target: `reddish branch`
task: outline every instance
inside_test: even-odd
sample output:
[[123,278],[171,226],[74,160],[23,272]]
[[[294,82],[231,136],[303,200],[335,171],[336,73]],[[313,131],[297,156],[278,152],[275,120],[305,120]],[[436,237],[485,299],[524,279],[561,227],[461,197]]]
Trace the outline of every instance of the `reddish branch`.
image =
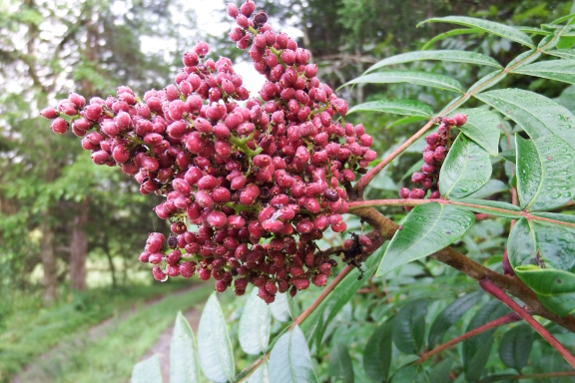
[[445,350],[450,348],[459,343],[476,335],[494,328],[521,320],[521,319],[518,315],[514,313],[510,313],[483,325],[449,341],[421,355],[419,359],[415,363],[422,363],[433,356]]
[[[460,253],[450,247],[448,247],[430,255],[435,259],[456,269],[478,281],[482,280],[485,277],[489,277],[493,283],[504,291],[516,297],[526,304],[531,310],[534,315],[538,315],[556,323],[572,332],[575,332],[575,317],[569,315],[562,317],[546,309],[539,301],[533,291],[528,287],[518,278],[503,275],[485,267]],[[356,207],[349,213],[351,213],[361,218],[379,233],[381,241],[391,239],[400,226],[373,208],[369,207]],[[352,206],[357,202],[351,202]]]
[[555,348],[572,367],[575,368],[575,357],[551,334],[524,309],[520,306],[497,286],[487,277],[479,281],[479,283],[482,289],[502,302],[510,308],[522,318],[542,336],[551,346]]

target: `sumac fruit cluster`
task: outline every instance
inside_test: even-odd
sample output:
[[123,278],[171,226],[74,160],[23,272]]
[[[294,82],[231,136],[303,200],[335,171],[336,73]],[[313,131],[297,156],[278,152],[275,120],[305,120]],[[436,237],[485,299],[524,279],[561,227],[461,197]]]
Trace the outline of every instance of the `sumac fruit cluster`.
[[175,82],[162,90],[150,90],[140,98],[127,86],[118,87],[116,97],[92,98],[87,104],[83,97],[73,93],[54,109],[45,109],[40,114],[52,120],[52,129],[57,134],[65,134],[70,129],[81,138],[83,148],[92,152],[92,161],[98,165],[119,166],[139,182],[141,194],[155,193],[167,199],[154,209],[159,217],[171,222],[171,235],[167,238],[161,233],[151,233],[139,261],[153,264],[153,276],[159,280],[180,276],[188,278],[197,273],[202,281],[213,277],[220,292],[233,285],[237,295],[243,295],[249,282],[259,287],[259,296],[267,302],[272,302],[276,293],[289,291],[292,295],[312,284],[324,286],[336,261],[318,251],[315,243],[327,228],[342,233],[347,228],[342,216],[348,209],[348,190],[357,173],[363,173],[376,154],[371,148],[372,140],[362,125],[341,124],[336,120],[347,113],[347,104],[316,77],[317,67],[309,62],[310,53],[285,34],[272,31],[264,12],[255,13],[255,3],[248,1],[239,9],[231,3],[227,11],[238,23],[229,35],[239,48],[248,50],[256,70],[267,77],[258,98],[251,98],[228,58],[222,57],[216,61],[207,57],[209,46],[201,41],[183,56],[184,69],[175,76]]

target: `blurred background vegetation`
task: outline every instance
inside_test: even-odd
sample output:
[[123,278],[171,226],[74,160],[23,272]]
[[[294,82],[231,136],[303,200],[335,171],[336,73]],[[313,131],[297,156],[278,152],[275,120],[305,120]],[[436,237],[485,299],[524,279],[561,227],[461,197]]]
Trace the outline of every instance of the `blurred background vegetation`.
[[[83,151],[76,136],[55,137],[49,129],[49,122],[38,117],[38,111],[73,91],[88,97],[114,94],[116,85],[127,84],[140,95],[147,89],[165,87],[181,65],[180,55],[201,38],[210,42],[213,57],[228,55],[239,63],[245,59],[225,37],[231,25],[225,14],[224,2],[213,1],[221,11],[202,13],[203,1],[157,0],[50,0],[4,0],[0,5],[0,242],[0,381],[9,381],[22,367],[64,340],[85,333],[90,326],[155,296],[184,288],[185,283],[154,284],[149,269],[136,261],[149,231],[167,231],[165,224],[157,219],[150,208],[157,204],[153,196],[140,196],[136,182],[126,177],[117,169],[93,166],[88,153]],[[257,8],[267,10],[274,30],[287,28],[299,34],[299,44],[309,49],[320,68],[319,77],[335,89],[384,57],[421,48],[427,41],[450,27],[435,23],[416,28],[417,23],[434,16],[467,15],[519,26],[539,25],[570,13],[572,1],[480,0],[269,0],[256,2]],[[451,99],[442,91],[406,85],[359,86],[341,91],[351,105],[368,100],[405,98],[423,101],[437,110]],[[459,245],[465,253],[486,264],[499,264],[508,227],[495,219],[475,226]],[[353,117],[354,122],[362,121],[382,156],[419,128],[417,119],[368,114]],[[465,35],[442,39],[431,46],[436,49],[462,49],[486,53],[505,65],[521,51],[507,40],[484,35]],[[368,190],[370,198],[395,197],[410,167],[419,160],[422,147],[414,146],[385,172],[379,174]],[[421,62],[409,67],[446,74],[469,86],[487,73],[485,69],[458,64]],[[504,85],[535,90],[551,97],[558,97],[566,86],[550,81],[513,75]],[[376,322],[384,313],[361,295],[343,315],[343,320]],[[427,267],[409,266],[394,282],[398,290],[416,280],[421,291],[434,291]],[[149,340],[129,354],[128,371],[175,316],[164,312],[165,319],[152,321],[160,329],[141,336]],[[441,267],[446,279],[435,287],[450,286],[454,296],[472,285]],[[221,23],[221,34],[208,34],[197,26],[207,22],[196,15]],[[111,381],[125,381],[127,369],[117,368],[117,375],[105,377]],[[186,304],[171,302],[169,308],[185,310],[197,302],[190,300]],[[368,337],[363,331],[349,331],[350,342]],[[302,303],[313,298],[315,292],[302,296]],[[92,363],[75,363],[76,371]],[[235,312],[240,305],[230,303],[229,312]],[[573,106],[568,92],[561,99]],[[505,175],[503,163],[493,169]],[[86,381],[74,376],[61,381]],[[52,377],[64,374],[63,370],[55,370]]]

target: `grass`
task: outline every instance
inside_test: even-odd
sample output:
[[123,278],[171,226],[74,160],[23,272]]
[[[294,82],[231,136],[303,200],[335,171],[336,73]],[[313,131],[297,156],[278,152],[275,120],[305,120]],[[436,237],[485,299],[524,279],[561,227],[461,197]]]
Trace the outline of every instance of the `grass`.
[[[81,293],[69,293],[59,302],[47,308],[42,307],[40,294],[15,293],[7,299],[3,297],[0,309],[1,316],[0,321],[0,382],[7,382],[27,364],[38,356],[47,352],[59,343],[72,342],[77,345],[89,328],[110,317],[118,317],[124,312],[140,306],[146,301],[189,285],[174,283],[146,286],[132,286],[115,289],[105,288],[94,289]],[[147,331],[143,322],[140,327],[135,327],[143,336]],[[128,317],[126,322],[131,321],[138,313]],[[164,301],[173,302],[172,297],[168,296]],[[167,310],[166,305],[163,301],[159,304]],[[186,305],[174,303],[174,307]],[[177,298],[184,299],[188,293]],[[152,305],[144,311],[156,306]],[[169,320],[173,320],[175,313]],[[137,336],[134,342],[138,343]],[[154,329],[157,323],[153,323]]]

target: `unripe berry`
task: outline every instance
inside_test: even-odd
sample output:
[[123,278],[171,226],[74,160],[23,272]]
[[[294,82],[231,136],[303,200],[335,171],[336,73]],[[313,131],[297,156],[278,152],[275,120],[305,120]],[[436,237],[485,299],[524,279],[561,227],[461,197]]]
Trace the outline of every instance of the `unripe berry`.
[[161,282],[163,282],[167,279],[167,275],[161,270],[159,266],[155,266],[152,271],[153,277],[157,280]]
[[250,17],[251,15],[255,10],[255,4],[249,0],[245,0],[247,1],[243,4],[242,5],[240,9],[242,14],[247,17]]
[[409,193],[409,198],[412,199],[420,199],[424,198],[425,194],[425,192],[423,189],[415,188]]
[[44,108],[40,113],[41,116],[47,119],[54,119],[58,117],[59,116],[59,112],[52,108]]

